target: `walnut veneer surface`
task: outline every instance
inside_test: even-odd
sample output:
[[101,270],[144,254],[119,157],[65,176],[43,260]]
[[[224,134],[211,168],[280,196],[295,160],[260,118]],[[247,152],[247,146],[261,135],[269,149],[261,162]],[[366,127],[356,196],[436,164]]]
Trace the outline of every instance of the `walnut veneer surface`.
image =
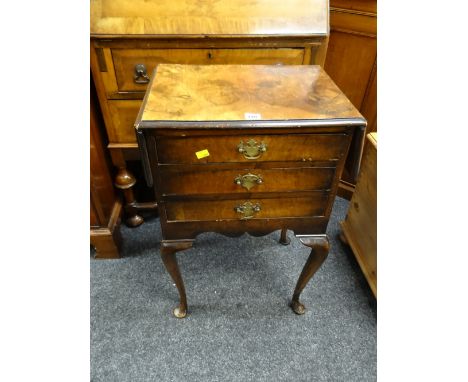
[[178,35],[278,35],[319,34],[328,35],[328,13],[327,0],[290,0],[286,2],[281,0],[232,0],[228,1],[212,0],[195,1],[187,0],[161,0],[157,1],[137,0],[91,0],[91,30],[93,34],[112,35],[118,34],[137,35]]
[[235,237],[245,232],[258,236],[282,229],[281,242],[287,244],[286,230],[292,230],[303,244],[311,248],[311,253],[298,280],[291,303],[293,311],[302,315],[306,309],[299,301],[299,294],[328,255],[327,226],[345,159],[354,136],[359,145],[357,151],[361,151],[366,121],[319,66],[189,66],[160,64],[148,89],[135,126],[148,185],[153,186],[159,208],[163,239],[161,246],[162,258],[179,291],[180,303],[174,312],[177,317],[184,317],[187,312],[185,289],[175,256],[175,252],[190,248],[199,233],[212,231]]
[[357,110],[319,66],[255,66],[251,67],[232,65],[225,68],[217,66],[159,65],[153,76],[158,78],[150,88],[141,120],[200,121],[246,120],[245,113],[254,114],[257,120],[319,119],[342,118],[363,118]]

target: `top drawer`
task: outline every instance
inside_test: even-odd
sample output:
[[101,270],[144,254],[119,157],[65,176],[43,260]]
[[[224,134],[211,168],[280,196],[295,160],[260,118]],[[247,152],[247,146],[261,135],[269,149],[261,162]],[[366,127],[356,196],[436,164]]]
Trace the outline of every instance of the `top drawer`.
[[[112,53],[118,90],[123,92],[130,91],[139,91],[144,92],[146,89],[146,83],[153,72],[157,64],[162,63],[187,64],[199,64],[203,65],[218,64],[274,64],[297,65],[302,64],[303,60],[304,52],[303,48],[283,48],[273,49],[268,49],[112,49]],[[135,66],[139,64],[145,65],[147,77],[142,76],[135,78]]]
[[266,161],[336,161],[342,158],[346,153],[349,140],[349,136],[345,134],[303,134],[281,135],[260,135],[252,136],[248,134],[237,136],[220,136],[212,137],[208,136],[182,137],[172,138],[156,137],[156,148],[159,163],[166,164],[218,163]]

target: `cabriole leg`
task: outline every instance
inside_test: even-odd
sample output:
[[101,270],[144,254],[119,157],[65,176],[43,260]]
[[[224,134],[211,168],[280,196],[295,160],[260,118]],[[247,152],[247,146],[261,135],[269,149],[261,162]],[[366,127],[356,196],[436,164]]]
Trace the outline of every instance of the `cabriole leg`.
[[176,252],[187,249],[192,247],[193,241],[191,240],[185,240],[183,241],[162,241],[161,246],[161,256],[166,269],[175,283],[178,290],[180,299],[179,306],[174,309],[173,312],[174,316],[178,318],[184,318],[187,313],[187,303],[185,289],[182,277],[178,265],[176,257]]
[[299,237],[300,241],[306,246],[311,248],[311,252],[307,261],[306,262],[300,275],[295,288],[290,306],[295,313],[300,315],[305,313],[305,306],[299,301],[299,297],[304,288],[312,277],[320,267],[328,255],[329,249],[329,243],[327,235],[316,235],[314,236],[305,236]]

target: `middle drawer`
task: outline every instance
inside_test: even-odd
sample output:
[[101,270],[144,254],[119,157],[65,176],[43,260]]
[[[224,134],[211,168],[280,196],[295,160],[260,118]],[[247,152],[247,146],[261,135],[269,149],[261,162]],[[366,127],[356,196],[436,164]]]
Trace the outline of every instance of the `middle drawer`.
[[180,195],[221,194],[244,194],[249,193],[330,190],[335,173],[335,167],[300,167],[278,168],[225,168],[207,169],[204,165],[202,170],[198,165],[187,168],[176,166],[170,166],[170,169],[161,169],[161,179],[159,190],[162,196]]

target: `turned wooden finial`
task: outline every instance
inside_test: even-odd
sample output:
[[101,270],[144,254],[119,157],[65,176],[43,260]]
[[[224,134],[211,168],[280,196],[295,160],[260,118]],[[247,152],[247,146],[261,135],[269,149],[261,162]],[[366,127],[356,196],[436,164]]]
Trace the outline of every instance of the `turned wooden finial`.
[[135,177],[125,168],[119,168],[119,170],[116,176],[115,181],[115,187],[121,189],[126,189],[130,188],[135,185],[136,181]]

